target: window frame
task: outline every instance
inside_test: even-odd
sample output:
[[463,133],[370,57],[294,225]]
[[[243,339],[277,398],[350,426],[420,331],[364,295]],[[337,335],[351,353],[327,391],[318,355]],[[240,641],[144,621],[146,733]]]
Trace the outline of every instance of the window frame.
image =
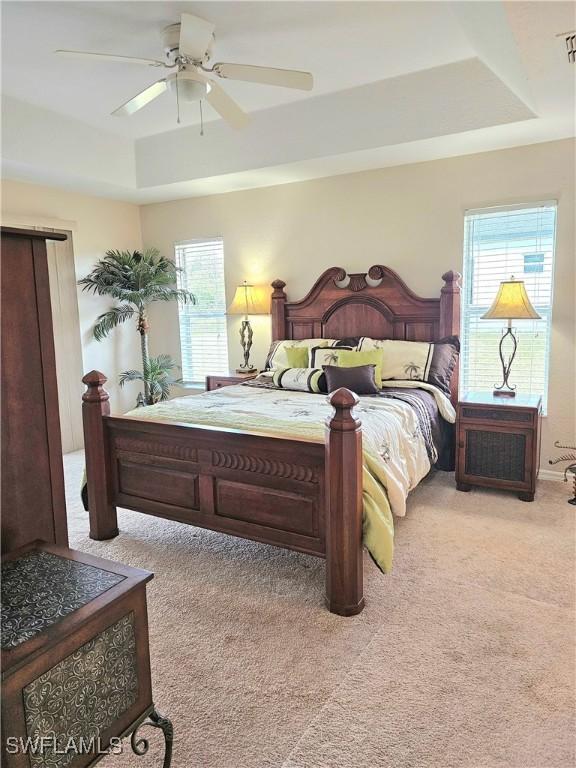
[[[469,244],[469,229],[468,218],[476,215],[501,213],[542,208],[554,208],[554,230],[552,236],[552,250],[549,303],[545,305],[533,302],[534,308],[546,321],[545,356],[544,361],[542,401],[543,415],[547,414],[551,347],[551,336],[554,306],[554,282],[558,225],[558,200],[554,199],[547,200],[527,201],[519,203],[495,205],[465,209],[463,220],[464,225],[463,248],[463,266],[461,308],[461,347],[459,389],[461,394],[475,388],[468,384],[468,373],[470,369],[468,362],[469,345],[468,340],[470,324],[468,322],[469,317],[479,317],[487,311],[490,305],[480,307],[472,304],[472,295],[474,280],[470,278],[474,268],[473,248]],[[497,357],[497,348],[493,351]],[[513,378],[514,364],[511,373]],[[527,274],[523,269],[522,275]],[[506,321],[502,321],[504,327]],[[534,272],[528,274],[539,274]]]
[[[182,376],[182,387],[198,388],[205,385],[205,379],[207,375],[227,375],[229,370],[228,326],[227,319],[227,303],[225,277],[225,254],[224,237],[221,235],[195,237],[177,241],[173,243],[174,259],[179,271],[177,275],[177,283],[179,288],[188,288],[195,296],[194,280],[188,273],[181,254],[185,247],[219,241],[221,245],[222,295],[224,309],[205,314],[205,318],[209,316],[222,318],[223,349],[218,364],[195,375],[193,367],[188,372],[186,369],[187,363],[192,361],[186,360],[183,344],[183,324],[190,321],[190,315],[194,313],[194,308],[199,304],[189,305],[178,304],[178,326]],[[193,374],[188,377],[187,373]]]

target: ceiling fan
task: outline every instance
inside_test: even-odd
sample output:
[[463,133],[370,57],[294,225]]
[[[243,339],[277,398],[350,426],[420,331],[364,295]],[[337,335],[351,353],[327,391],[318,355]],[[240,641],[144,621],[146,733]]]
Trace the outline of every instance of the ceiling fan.
[[215,63],[209,66],[214,38],[215,25],[191,14],[182,13],[180,23],[170,25],[163,30],[162,39],[166,60],[150,59],[111,54],[59,49],[54,52],[58,55],[124,63],[139,64],[174,71],[152,84],[113,111],[112,115],[127,116],[135,113],[167,90],[175,93],[178,107],[178,123],[180,102],[195,102],[204,99],[234,128],[243,128],[249,120],[248,116],[241,108],[210,75],[223,79],[237,80],[311,91],[314,77],[308,72],[231,63]]

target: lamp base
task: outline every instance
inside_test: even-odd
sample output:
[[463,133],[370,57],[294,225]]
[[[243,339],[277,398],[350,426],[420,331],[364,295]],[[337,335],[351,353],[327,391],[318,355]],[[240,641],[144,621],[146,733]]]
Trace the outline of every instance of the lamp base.
[[512,398],[516,396],[516,392],[511,390],[504,390],[494,389],[493,392],[493,396],[509,398]]
[[236,369],[236,373],[253,373],[257,371],[250,362],[249,358],[250,350],[252,346],[253,330],[247,317],[241,322],[240,335],[240,339],[243,352],[243,358],[244,362]]
[[[503,382],[499,386],[495,385],[493,392],[493,396],[509,398],[515,397],[515,385],[510,387],[509,380],[510,371],[517,349],[517,341],[512,329],[511,322],[509,319],[507,331],[502,336],[499,345],[499,355],[502,367],[503,375]],[[504,344],[508,336],[512,343],[512,350],[506,362],[504,351]]]

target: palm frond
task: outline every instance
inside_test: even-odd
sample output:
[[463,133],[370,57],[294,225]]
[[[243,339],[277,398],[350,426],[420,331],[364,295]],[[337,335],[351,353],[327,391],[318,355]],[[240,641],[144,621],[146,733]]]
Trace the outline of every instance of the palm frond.
[[117,286],[111,286],[109,290],[108,289],[106,294],[122,302],[134,304],[139,310],[144,309],[146,302],[142,292],[124,288]]
[[134,308],[127,304],[124,304],[113,308],[107,312],[100,315],[99,316],[93,330],[94,337],[98,342],[103,339],[116,327],[132,317],[135,313]]
[[159,372],[161,371],[163,372],[171,370],[176,364],[170,355],[166,354],[162,354],[150,358],[150,363],[151,371]]
[[150,396],[153,403],[167,400],[170,393],[170,385],[166,379],[160,379],[149,382],[150,392]]
[[148,385],[150,396],[150,404],[165,400],[169,398],[171,386],[182,381],[170,374],[175,369],[179,369],[179,367],[170,355],[162,354],[155,357],[151,357],[144,367],[144,372],[133,370],[127,371],[121,374],[119,380],[120,386],[132,381],[145,381]]
[[170,286],[158,286],[158,285],[145,291],[146,300],[151,301],[172,301],[174,300],[184,304],[196,304],[196,298],[191,292],[185,289],[177,288]]
[[143,382],[144,378],[141,372],[136,370],[129,370],[119,374],[119,384],[122,388],[126,383],[138,380]]
[[84,290],[99,295],[108,295],[120,301],[132,303],[140,309],[144,308],[147,303],[158,300],[166,301],[175,300],[182,302],[194,302],[194,297],[190,292],[176,287],[178,268],[174,262],[160,255],[157,249],[152,248],[141,252],[110,250],[94,267],[90,274],[78,281]]

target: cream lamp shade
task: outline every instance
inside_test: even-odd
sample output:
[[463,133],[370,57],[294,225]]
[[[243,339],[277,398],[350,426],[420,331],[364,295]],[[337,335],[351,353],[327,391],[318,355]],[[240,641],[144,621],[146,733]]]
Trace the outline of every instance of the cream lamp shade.
[[540,315],[535,310],[527,294],[524,281],[520,280],[515,280],[513,275],[510,280],[501,282],[498,292],[489,310],[483,315],[481,319],[540,319]]
[[237,287],[232,301],[228,309],[228,313],[232,315],[263,315],[270,314],[270,289],[266,286],[257,286],[248,284],[245,282]]

